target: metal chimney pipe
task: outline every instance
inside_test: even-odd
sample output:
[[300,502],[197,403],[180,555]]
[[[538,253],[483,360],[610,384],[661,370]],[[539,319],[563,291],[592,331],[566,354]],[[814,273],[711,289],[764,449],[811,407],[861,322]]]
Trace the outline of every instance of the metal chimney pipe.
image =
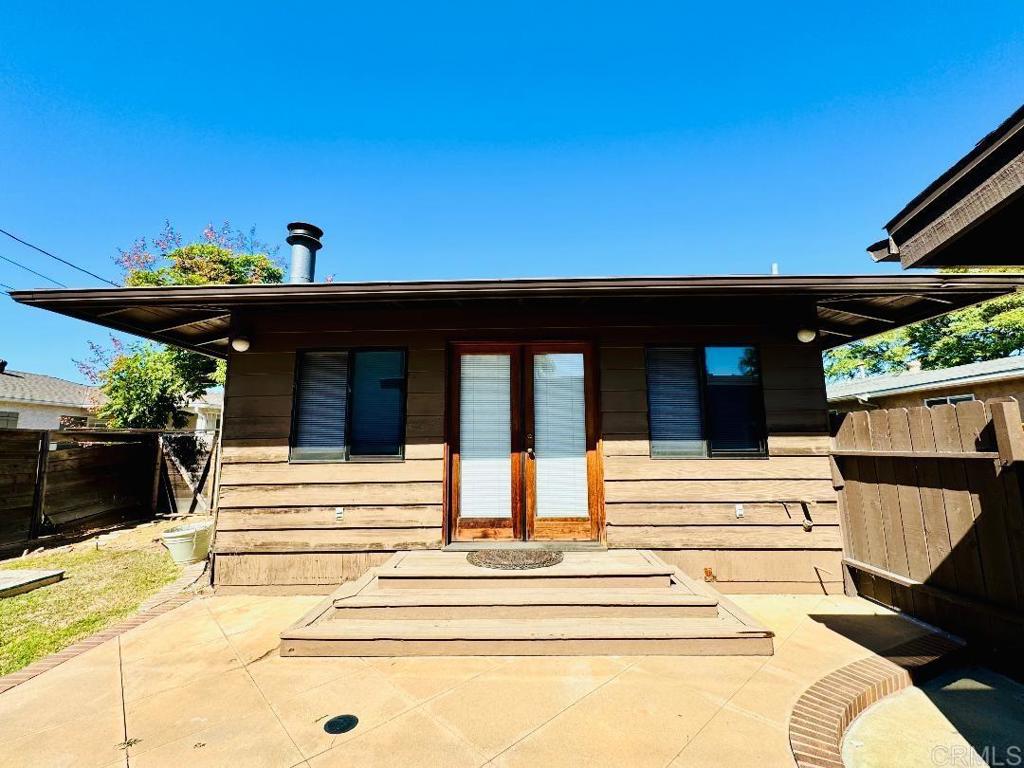
[[323,235],[323,231],[314,225],[302,222],[292,222],[287,225],[289,233],[286,240],[291,246],[291,260],[289,282],[293,284],[298,283],[310,283],[314,281],[316,252],[323,246],[320,239]]

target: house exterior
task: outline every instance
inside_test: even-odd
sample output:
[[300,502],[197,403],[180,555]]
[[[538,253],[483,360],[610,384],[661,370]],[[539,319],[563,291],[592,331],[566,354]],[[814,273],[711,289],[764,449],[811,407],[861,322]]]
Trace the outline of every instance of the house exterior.
[[896,375],[867,377],[831,383],[827,387],[827,396],[830,408],[839,411],[868,410],[878,408],[933,406],[975,400],[986,401],[994,399],[1011,398],[1024,403],[1024,356],[1015,356],[943,369],[924,371],[910,371]]
[[55,430],[77,426],[86,427],[90,414],[90,409],[94,408],[99,394],[97,388],[50,376],[8,369],[4,363],[0,363],[0,428],[39,429]]
[[663,560],[725,592],[832,592],[842,589],[840,519],[830,470],[828,410],[821,360],[822,349],[1018,289],[1022,278],[1004,275],[764,276],[447,281],[130,288],[15,292],[15,300],[227,359],[214,576],[221,588],[328,591],[401,551],[499,546],[652,550]]
[[202,396],[189,403],[184,410],[188,416],[184,429],[207,433],[216,432],[220,427],[223,404],[223,390],[211,389]]

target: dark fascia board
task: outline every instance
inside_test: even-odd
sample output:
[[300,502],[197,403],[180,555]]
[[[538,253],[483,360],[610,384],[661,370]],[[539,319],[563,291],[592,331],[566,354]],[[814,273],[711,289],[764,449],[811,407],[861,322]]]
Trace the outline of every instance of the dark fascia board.
[[[567,300],[599,296],[617,299],[698,296],[750,296],[805,299],[818,304],[841,302],[869,302],[872,298],[910,296],[938,299],[950,310],[1024,288],[1024,276],[999,273],[918,274],[887,275],[749,276],[717,276],[443,281],[205,286],[132,288],[51,289],[12,292],[16,301],[150,339],[183,347],[212,357],[225,358],[227,351],[163,329],[176,326],[172,315],[153,327],[124,317],[118,310],[145,307],[172,309],[184,317],[197,318],[197,309],[231,317],[236,311],[339,304],[365,306],[380,302],[416,304],[422,301],[449,302],[513,299]],[[885,322],[869,322],[851,326],[849,335],[837,328],[836,345],[930,316],[902,312]],[[866,308],[873,316],[877,310]]]
[[891,275],[818,275],[810,276],[766,275],[485,280],[246,285],[225,285],[27,290],[10,292],[11,297],[20,303],[61,311],[75,307],[96,310],[121,306],[174,306],[191,309],[204,308],[217,309],[248,305],[283,305],[345,301],[368,302],[378,301],[515,297],[568,297],[590,295],[666,295],[695,293],[713,295],[747,294],[823,296],[850,295],[896,295],[934,292],[1011,291],[1024,286],[1024,275],[971,273],[961,274]]
[[[873,261],[901,262],[904,268],[930,266],[938,263],[939,255],[974,228],[999,211],[1017,195],[1022,154],[1024,150],[1024,105],[976,144],[974,148],[932,182],[900,210],[885,226],[889,238],[867,247]],[[940,262],[964,266],[1013,263],[1006,260],[1006,254],[989,253],[989,248],[982,247],[979,251]]]
[[1024,104],[996,128],[984,137],[965,155],[918,194],[884,225],[885,229],[891,233],[903,225],[946,189],[962,177],[998,147],[1021,130],[1024,126]]

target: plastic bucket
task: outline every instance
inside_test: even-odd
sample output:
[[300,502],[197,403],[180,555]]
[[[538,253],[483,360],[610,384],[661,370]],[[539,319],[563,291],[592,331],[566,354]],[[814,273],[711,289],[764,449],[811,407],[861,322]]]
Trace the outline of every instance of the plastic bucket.
[[174,562],[180,565],[186,565],[205,560],[209,551],[213,525],[209,522],[200,522],[172,527],[163,532],[162,539]]

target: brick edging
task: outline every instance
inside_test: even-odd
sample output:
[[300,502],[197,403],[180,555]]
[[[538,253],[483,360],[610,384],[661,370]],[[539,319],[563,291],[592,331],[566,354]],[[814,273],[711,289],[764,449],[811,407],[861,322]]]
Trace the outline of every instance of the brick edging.
[[931,633],[899,645],[879,654],[844,666],[820,679],[806,690],[797,701],[790,716],[789,737],[794,758],[799,768],[842,768],[842,741],[846,730],[855,718],[874,703],[917,682],[932,676],[950,663],[964,647],[962,641],[940,633]]
[[202,579],[207,570],[207,561],[201,561],[185,567],[178,579],[163,588],[141,604],[135,614],[38,661],[0,678],[0,694],[5,692],[91,649],[191,600],[195,593],[190,588]]

